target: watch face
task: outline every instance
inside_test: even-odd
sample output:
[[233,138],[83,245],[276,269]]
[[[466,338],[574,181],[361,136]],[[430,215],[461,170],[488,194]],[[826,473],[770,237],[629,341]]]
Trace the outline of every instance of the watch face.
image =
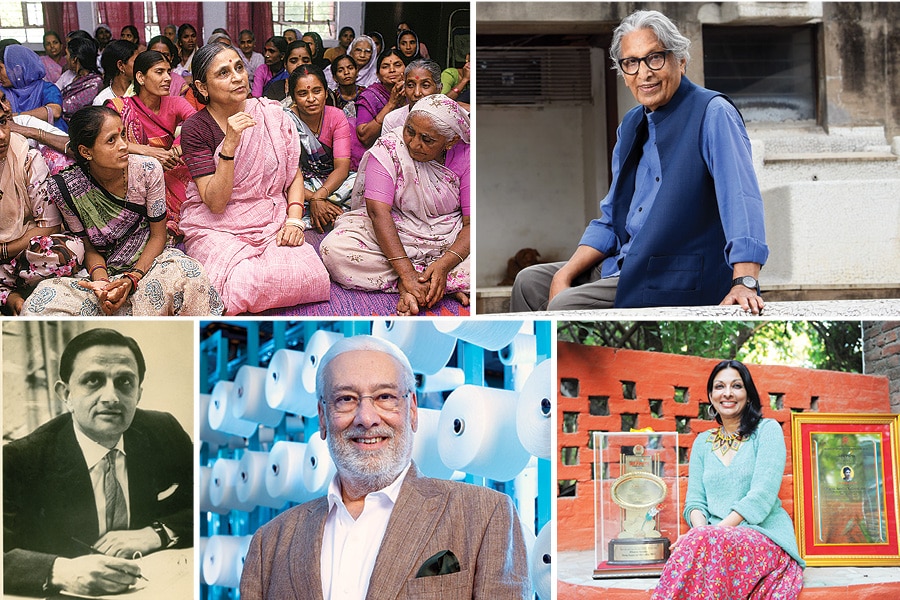
[[757,281],[754,277],[750,276],[744,276],[742,279],[743,285],[747,286],[746,287],[755,289],[757,286]]

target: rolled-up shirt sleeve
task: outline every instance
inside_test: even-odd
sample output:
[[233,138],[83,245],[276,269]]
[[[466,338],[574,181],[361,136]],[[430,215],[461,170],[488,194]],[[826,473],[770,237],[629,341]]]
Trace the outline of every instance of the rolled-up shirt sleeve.
[[769,251],[766,243],[763,204],[758,182],[753,167],[750,140],[737,109],[722,97],[716,97],[709,104],[701,127],[702,155],[714,180],[718,205],[726,240],[725,259],[729,265],[745,262],[765,264]]

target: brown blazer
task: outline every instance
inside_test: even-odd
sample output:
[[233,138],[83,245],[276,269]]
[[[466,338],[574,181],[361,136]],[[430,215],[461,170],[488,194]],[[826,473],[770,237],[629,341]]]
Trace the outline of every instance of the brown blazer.
[[[367,598],[373,600],[400,599],[433,599],[448,600],[478,598],[505,600],[530,598],[532,594],[525,547],[518,517],[508,496],[484,487],[423,477],[413,463],[402,485],[382,542],[370,581]],[[319,600],[323,598],[320,572],[322,539],[328,506],[326,497],[322,497],[287,510],[259,529],[253,537],[243,570],[240,589],[242,600],[297,598]],[[444,550],[451,550],[459,560],[460,572],[416,578],[417,571],[428,558]]]

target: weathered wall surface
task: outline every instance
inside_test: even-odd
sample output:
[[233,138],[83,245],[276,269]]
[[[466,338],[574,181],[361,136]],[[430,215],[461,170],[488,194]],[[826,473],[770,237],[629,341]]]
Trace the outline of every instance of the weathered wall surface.
[[878,375],[887,377],[890,383],[890,411],[895,414],[900,412],[900,322],[865,322],[863,329],[865,369],[868,374]]

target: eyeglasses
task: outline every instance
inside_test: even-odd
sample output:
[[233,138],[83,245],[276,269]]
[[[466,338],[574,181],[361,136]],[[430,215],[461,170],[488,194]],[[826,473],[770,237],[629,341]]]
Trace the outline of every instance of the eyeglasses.
[[632,57],[628,57],[618,60],[619,68],[627,75],[634,75],[638,73],[641,63],[644,62],[651,71],[657,71],[663,68],[665,64],[667,55],[673,51],[665,49],[664,51],[654,52],[640,58]]
[[371,399],[374,407],[381,412],[391,413],[398,412],[401,399],[405,399],[410,395],[410,391],[399,395],[396,391],[383,391],[375,394],[367,395],[360,395],[350,392],[343,392],[331,398],[328,402],[333,408],[336,413],[343,414],[355,413],[358,409],[363,399],[367,398]]

